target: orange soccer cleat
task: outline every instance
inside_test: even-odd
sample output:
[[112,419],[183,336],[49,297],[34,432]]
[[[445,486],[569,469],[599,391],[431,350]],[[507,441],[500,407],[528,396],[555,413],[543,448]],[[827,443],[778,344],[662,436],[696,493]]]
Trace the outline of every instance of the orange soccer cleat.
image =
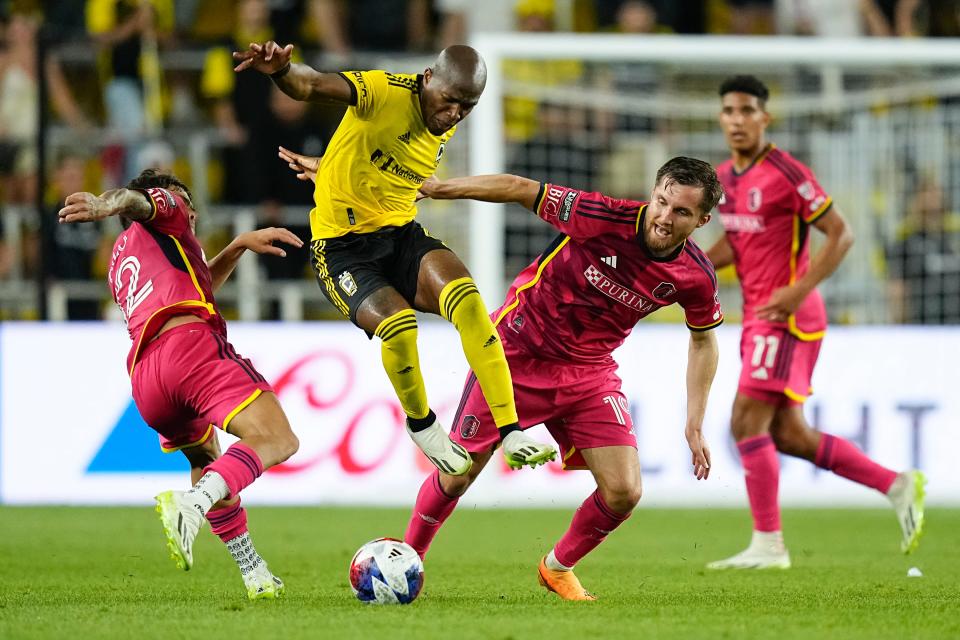
[[564,571],[553,570],[548,568],[545,563],[545,557],[539,562],[538,575],[540,584],[548,590],[555,593],[563,599],[577,601],[596,601],[596,597],[585,590],[572,570]]

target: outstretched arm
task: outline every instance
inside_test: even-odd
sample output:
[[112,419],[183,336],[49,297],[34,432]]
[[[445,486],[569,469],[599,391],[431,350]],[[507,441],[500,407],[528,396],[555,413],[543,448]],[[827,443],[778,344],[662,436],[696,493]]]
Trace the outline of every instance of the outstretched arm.
[[58,214],[60,223],[90,222],[103,219],[110,216],[119,215],[134,221],[147,221],[153,214],[153,208],[142,192],[122,188],[108,191],[98,196],[88,192],[79,192],[69,195],[65,200],[64,207],[59,210]]
[[711,261],[715,270],[728,266],[734,262],[734,254],[726,234],[723,234],[710,248],[706,254]]
[[687,396],[687,418],[685,433],[692,456],[692,462],[697,479],[705,479],[709,476],[711,461],[710,452],[702,432],[702,428],[709,392],[716,372],[719,354],[717,341],[713,331],[692,332],[690,338],[686,378]]
[[210,271],[212,280],[212,289],[214,293],[222,286],[237,265],[239,260],[246,250],[250,250],[260,254],[276,255],[282,257],[286,257],[286,252],[278,246],[274,246],[274,242],[282,242],[298,248],[303,247],[303,242],[294,234],[287,229],[270,227],[240,234],[235,238],[216,256],[208,261],[207,265]]
[[517,203],[530,210],[534,209],[541,186],[539,182],[523,177],[507,174],[496,174],[439,180],[430,178],[421,185],[419,198],[426,197],[439,200],[446,199],[470,199],[498,203]]
[[339,74],[318,72],[310,66],[291,62],[293,47],[292,43],[282,47],[272,40],[263,44],[251,43],[247,51],[233,53],[233,57],[238,63],[234,70],[238,72],[248,69],[252,69],[271,76],[275,84],[288,96],[301,101],[333,101],[349,104],[356,104],[356,97],[352,86]]
[[840,264],[854,242],[854,238],[851,228],[835,204],[831,209],[814,222],[814,226],[826,236],[824,244],[813,258],[805,275],[793,284],[775,290],[765,304],[757,309],[757,315],[762,319],[778,322],[786,321],[788,316],[796,312],[802,302],[818,284],[832,274]]

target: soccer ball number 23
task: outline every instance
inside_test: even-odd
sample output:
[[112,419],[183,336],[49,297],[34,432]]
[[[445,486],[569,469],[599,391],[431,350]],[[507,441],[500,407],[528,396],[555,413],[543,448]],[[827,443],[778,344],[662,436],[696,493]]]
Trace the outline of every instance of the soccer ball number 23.
[[350,583],[355,595],[360,601],[371,604],[408,604],[414,601],[420,593],[424,579],[422,561],[414,549],[402,541],[390,538],[379,538],[363,545],[355,554],[350,565]]

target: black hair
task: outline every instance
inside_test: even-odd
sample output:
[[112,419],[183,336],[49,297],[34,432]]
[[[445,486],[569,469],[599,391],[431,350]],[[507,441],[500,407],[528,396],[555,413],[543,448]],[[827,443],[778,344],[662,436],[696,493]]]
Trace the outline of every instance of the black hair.
[[719,94],[722,97],[729,93],[734,92],[743,93],[757,97],[761,106],[765,108],[766,103],[769,98],[769,88],[760,80],[752,75],[737,75],[728,78],[720,85]]
[[[143,190],[151,188],[161,188],[168,189],[172,187],[177,189],[186,194],[188,200],[187,204],[193,207],[193,199],[192,194],[186,184],[173,175],[164,173],[157,169],[153,168],[149,168],[144,170],[136,177],[127,183],[126,188],[131,189]],[[130,226],[130,221],[121,216],[121,221],[125,229]]]
[[694,158],[679,156],[671,159],[658,170],[655,181],[657,185],[674,183],[686,186],[702,188],[702,195],[700,205],[702,214],[710,213],[717,205],[723,194],[723,188],[714,169],[709,163]]

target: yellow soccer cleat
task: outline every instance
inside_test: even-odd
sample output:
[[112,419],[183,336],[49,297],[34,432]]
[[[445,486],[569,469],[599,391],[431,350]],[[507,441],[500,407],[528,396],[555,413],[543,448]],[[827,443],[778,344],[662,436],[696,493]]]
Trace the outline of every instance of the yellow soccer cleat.
[[171,557],[179,568],[188,571],[193,565],[192,546],[197,534],[203,523],[204,519],[203,513],[184,499],[184,491],[166,491],[156,496],[156,510],[159,515],[167,541],[167,546],[170,552]]
[[596,597],[585,590],[572,570],[560,571],[550,569],[545,565],[546,556],[539,562],[538,573],[538,578],[541,585],[565,600],[578,601],[596,601]]
[[921,471],[914,470],[898,474],[896,479],[887,494],[895,510],[902,533],[901,549],[904,554],[911,554],[917,547],[924,530],[925,517],[924,510],[926,478]]
[[542,444],[531,438],[521,431],[512,431],[503,440],[503,455],[508,466],[515,470],[528,466],[532,468],[556,459],[556,450],[550,445]]

